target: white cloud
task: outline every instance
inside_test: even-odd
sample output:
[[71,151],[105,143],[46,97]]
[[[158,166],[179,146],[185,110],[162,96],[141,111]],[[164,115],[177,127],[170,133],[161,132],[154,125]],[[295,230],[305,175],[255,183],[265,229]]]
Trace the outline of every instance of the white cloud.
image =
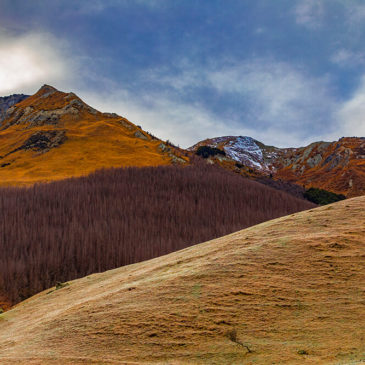
[[[173,76],[165,70],[152,70],[143,73],[142,78],[157,85],[154,92],[131,92],[121,88],[118,84],[105,80],[99,90],[106,90],[105,93],[79,89],[79,93],[89,104],[103,111],[116,112],[163,139],[168,139],[184,147],[188,147],[202,139],[226,135],[249,135],[265,143],[284,147],[305,145],[313,141],[313,134],[317,140],[332,136],[335,125],[330,123],[337,105],[331,94],[330,82],[325,78],[310,78],[305,72],[286,63],[254,59],[239,64],[225,63],[231,66],[219,67],[213,66],[202,69],[189,65],[186,61],[182,62],[180,74]],[[217,92],[221,97],[221,102],[235,98],[245,105],[245,113],[233,109],[230,116],[214,112],[212,106],[202,101],[187,102],[183,97],[200,89],[199,93],[205,88]],[[329,124],[323,128],[324,119]]]
[[[247,134],[266,143],[280,146],[303,145],[312,141],[314,135],[323,140],[336,128],[335,123],[331,123],[336,107],[336,100],[332,94],[330,80],[325,76],[316,78],[309,75],[304,70],[287,63],[264,59],[252,59],[239,63],[225,62],[225,66],[218,67],[217,65],[198,69],[184,61],[181,66],[181,71],[177,76],[167,75],[159,70],[149,73],[150,80],[161,83],[162,87],[174,89],[178,95],[189,95],[196,88],[200,88],[203,94],[205,89],[218,93],[222,105],[235,99],[235,106],[231,111],[231,116],[227,117],[228,113],[222,113],[226,118],[219,118],[212,112],[205,114],[214,120],[219,120],[220,125],[212,130],[222,131],[226,134]],[[210,133],[211,129],[204,130],[199,133]],[[213,110],[205,103],[204,108]],[[199,110],[205,109],[200,105]]]
[[66,43],[46,33],[29,33],[29,34],[17,37],[6,35],[0,36],[0,95],[4,95],[19,92],[25,93],[32,92],[45,83],[51,83],[60,87],[67,84],[68,79],[72,80],[74,77],[73,70],[75,66],[70,59],[65,54]]
[[[330,82],[326,77],[320,78],[311,77],[304,72],[286,63],[261,60],[253,60],[244,64],[214,72],[208,76],[213,86],[222,92],[230,92],[236,95],[241,95],[242,103],[248,103],[248,113],[247,122],[256,124],[256,134],[259,133],[266,142],[284,146],[289,139],[292,144],[300,145],[305,141],[309,131],[319,135],[323,133],[323,117],[330,119],[336,104],[331,93]],[[265,130],[260,132],[261,127]]]
[[365,74],[362,78],[361,83],[359,87],[354,93],[350,99],[342,104],[337,114],[338,125],[342,136],[365,136]]
[[365,5],[353,0],[348,0],[342,4],[346,7],[345,8],[347,17],[350,24],[351,25],[354,23],[362,22],[365,18]]
[[324,0],[299,0],[296,6],[294,11],[297,24],[302,25],[310,29],[315,29],[320,27],[324,13]]
[[167,139],[180,146],[186,148],[201,140],[209,137],[213,137],[230,134],[249,134],[254,131],[247,129],[238,130],[229,125],[228,121],[223,121],[218,117],[201,105],[195,104],[196,105],[177,101],[158,93],[150,94],[133,94],[125,90],[119,89],[111,90],[108,95],[87,91],[80,91],[80,95],[87,103],[104,112],[115,112],[124,117],[160,138],[166,140]]
[[332,63],[336,64],[341,67],[347,68],[352,67],[356,67],[360,65],[364,65],[365,63],[365,56],[363,53],[359,52],[354,52],[350,50],[342,48],[338,50],[332,55],[331,60]]
[[158,8],[166,4],[168,0],[106,0],[108,1],[102,0],[87,0],[87,1],[75,3],[76,11],[81,14],[96,14],[113,7],[127,7],[132,5],[139,4],[146,7],[153,8]]

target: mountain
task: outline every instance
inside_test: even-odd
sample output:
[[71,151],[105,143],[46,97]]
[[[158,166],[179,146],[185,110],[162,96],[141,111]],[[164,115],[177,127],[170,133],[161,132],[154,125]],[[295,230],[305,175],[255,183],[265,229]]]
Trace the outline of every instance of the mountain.
[[[225,152],[225,157],[219,156],[219,162],[225,159],[234,161],[247,167],[259,177],[271,175],[275,180],[281,180],[300,185],[306,188],[313,187],[320,188],[350,197],[365,194],[365,137],[345,137],[333,142],[316,142],[302,148],[279,148],[266,145],[250,137],[237,136],[239,137],[228,136],[204,140],[191,147],[189,150],[196,151],[203,146],[217,148]],[[211,158],[214,162],[217,158]]]
[[172,254],[59,285],[33,297],[0,316],[0,364],[208,364],[355,364],[365,361],[364,343],[365,331],[362,320],[365,316],[364,290],[365,286],[365,197],[360,197],[276,219]]
[[[8,107],[0,121],[0,185],[23,185],[84,175],[101,168],[128,166],[153,166],[180,163],[185,164],[188,160],[184,151],[169,145],[144,131],[124,118],[114,114],[100,112],[87,105],[73,93],[60,92],[51,86],[44,85],[37,93],[27,98],[19,97],[6,102]],[[11,107],[11,102],[22,100]]]
[[4,119],[6,112],[9,108],[27,98],[28,96],[29,95],[19,94],[15,94],[8,96],[4,97],[0,97],[0,122]]

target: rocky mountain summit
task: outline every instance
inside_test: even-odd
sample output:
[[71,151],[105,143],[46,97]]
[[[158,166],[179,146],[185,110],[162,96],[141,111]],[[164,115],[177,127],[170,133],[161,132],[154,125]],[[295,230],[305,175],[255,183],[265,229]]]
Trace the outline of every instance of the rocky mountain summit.
[[19,105],[14,105],[8,108],[0,125],[0,129],[5,129],[13,125],[27,125],[28,128],[49,125],[58,125],[65,117],[77,120],[85,116],[85,113],[91,114],[95,116],[100,116],[103,114],[92,108],[86,104],[78,97],[73,93],[66,93],[60,92],[52,86],[44,85],[36,94],[29,98]]

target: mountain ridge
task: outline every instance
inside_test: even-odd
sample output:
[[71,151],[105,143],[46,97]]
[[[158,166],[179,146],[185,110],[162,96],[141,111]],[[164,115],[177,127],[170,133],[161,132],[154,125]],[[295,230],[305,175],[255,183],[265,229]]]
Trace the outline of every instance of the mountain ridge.
[[74,93],[64,93],[48,85],[44,85],[34,94],[11,106],[5,111],[5,116],[0,122],[0,182],[1,186],[26,185],[79,176],[86,175],[98,169],[125,166],[154,166],[178,163],[185,164],[189,160],[184,151],[165,142],[151,135],[129,121],[125,118],[113,113],[103,113],[96,110],[85,103]]
[[320,188],[350,197],[365,194],[365,139],[361,137],[344,137],[334,142],[314,142],[307,146],[295,148],[280,148],[266,145],[259,141],[247,136],[227,136],[203,140],[186,150],[181,149],[159,139],[122,117],[114,113],[103,113],[86,104],[74,93],[64,93],[49,85],[43,85],[33,96],[18,94],[0,99],[0,141],[0,185],[4,186],[25,185],[86,175],[98,169],[125,166],[153,166],[173,164],[189,164],[193,153],[201,146],[211,146],[225,151],[225,156],[219,155],[207,158],[209,163],[216,163],[225,168],[278,189],[290,191],[293,195],[303,198],[304,190],[312,187]]
[[[259,175],[270,176],[277,180],[282,180],[300,185],[306,188],[313,187],[321,188],[351,197],[365,194],[365,137],[343,137],[333,142],[314,142],[305,147],[291,148],[279,148],[272,146],[268,146],[250,137],[244,136],[228,136],[202,140],[187,150],[196,152],[199,147],[206,146],[220,149],[224,151],[228,160],[233,160],[256,171]],[[220,160],[224,159],[220,155]],[[212,157],[212,161],[217,160]]]

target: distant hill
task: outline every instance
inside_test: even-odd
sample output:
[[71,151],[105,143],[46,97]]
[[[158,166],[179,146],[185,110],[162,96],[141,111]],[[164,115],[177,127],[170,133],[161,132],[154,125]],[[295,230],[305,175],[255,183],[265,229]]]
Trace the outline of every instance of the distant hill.
[[90,276],[48,289],[0,316],[0,364],[243,364],[359,364],[364,362],[365,314],[364,296],[365,284],[365,197],[359,197],[281,218],[156,259]]
[[217,167],[203,163],[185,167],[173,166],[101,170],[89,176],[25,188],[0,188],[0,291],[14,304],[56,283],[163,255],[267,220],[314,207],[312,203],[298,199]]
[[125,166],[149,166],[166,165],[176,163],[185,164],[188,160],[184,151],[169,145],[144,131],[126,119],[115,114],[101,113],[86,104],[74,94],[61,92],[50,86],[45,85],[35,94],[26,98],[22,96],[2,98],[7,107],[4,115],[0,120],[0,182],[1,186],[14,185],[27,185],[37,182],[45,182],[69,177],[85,175],[101,168],[105,168]]
[[365,194],[365,137],[346,137],[334,142],[315,142],[306,147],[296,148],[279,148],[266,145],[250,137],[237,137],[230,136],[203,140],[188,150],[196,151],[203,146],[208,146],[219,149],[225,152],[225,157],[210,158],[221,165],[230,161],[235,161],[240,165],[235,165],[234,169],[239,170],[243,168],[251,170],[250,174],[259,179],[271,175],[274,179],[296,184],[308,188],[313,187],[320,188],[349,197],[363,195]]

